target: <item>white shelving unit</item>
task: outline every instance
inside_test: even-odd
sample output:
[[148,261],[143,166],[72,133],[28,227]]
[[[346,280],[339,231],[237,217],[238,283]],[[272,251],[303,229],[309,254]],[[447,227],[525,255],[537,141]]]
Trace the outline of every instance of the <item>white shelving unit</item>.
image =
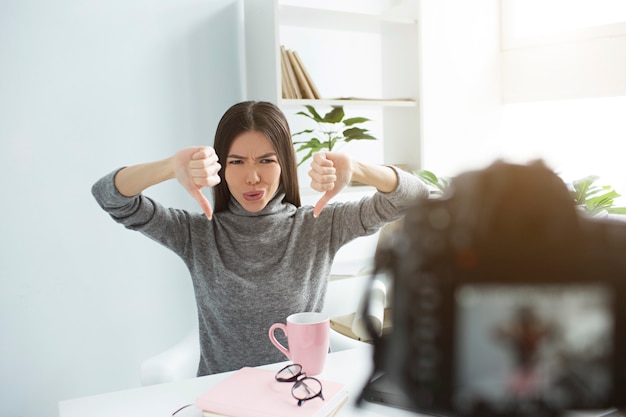
[[[334,105],[343,105],[348,116],[356,115],[368,117],[377,122],[371,130],[380,140],[378,147],[366,152],[372,158],[371,162],[404,165],[414,170],[421,167],[420,141],[418,0],[244,0],[245,13],[246,69],[247,95],[249,99],[270,101],[280,106],[286,113],[293,128],[295,123],[292,116],[306,104],[314,105],[321,114]],[[280,44],[297,51],[323,98],[319,100],[284,100],[281,93]]]
[[[356,141],[349,144],[342,150],[359,159],[374,163],[401,164],[411,169],[419,169],[421,165],[419,89],[419,59],[418,0],[244,0],[247,99],[269,101],[278,105],[286,113],[293,133],[307,127],[297,125],[306,123],[306,119],[294,115],[306,104],[312,105],[322,114],[334,105],[344,105],[347,117],[362,116],[372,119],[366,126],[379,141]],[[319,100],[283,100],[281,89],[280,45],[297,51],[323,98]],[[371,266],[378,236],[377,234],[355,240],[342,248],[335,258],[332,275],[355,275],[355,271]],[[307,167],[299,174],[304,204],[314,204],[321,195],[308,188]],[[374,191],[373,187],[352,187],[338,195],[336,200],[354,200]]]

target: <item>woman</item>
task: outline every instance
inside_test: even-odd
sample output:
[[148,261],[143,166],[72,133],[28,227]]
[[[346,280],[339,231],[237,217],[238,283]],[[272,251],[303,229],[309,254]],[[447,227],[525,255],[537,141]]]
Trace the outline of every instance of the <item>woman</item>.
[[[282,112],[273,104],[265,102],[244,102],[232,106],[224,115],[218,124],[213,147],[186,148],[163,160],[122,168],[107,175],[94,184],[92,191],[99,204],[118,222],[130,229],[139,231],[177,253],[186,263],[192,278],[198,310],[201,350],[198,376],[280,361],[286,359],[269,341],[267,333],[271,323],[283,322],[289,314],[304,311],[320,311],[323,306],[327,283],[333,258],[340,247],[357,237],[373,233],[386,223],[398,219],[403,209],[416,198],[428,196],[426,188],[416,177],[393,168],[363,164],[338,153],[319,153],[314,156],[310,172],[312,188],[325,193],[314,207],[301,207],[296,170],[296,160],[288,124]],[[198,201],[205,214],[164,207],[141,193],[149,187],[174,178]],[[325,205],[352,180],[374,186],[379,192],[358,202]],[[212,186],[214,198],[214,210],[200,190]]]

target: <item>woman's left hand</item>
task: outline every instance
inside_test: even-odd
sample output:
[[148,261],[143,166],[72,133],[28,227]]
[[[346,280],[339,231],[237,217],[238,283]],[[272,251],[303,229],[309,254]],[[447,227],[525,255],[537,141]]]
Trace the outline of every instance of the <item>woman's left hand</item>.
[[316,218],[328,202],[349,184],[352,178],[353,168],[351,158],[344,154],[332,152],[318,152],[313,155],[309,176],[311,177],[311,187],[317,191],[324,192],[324,194],[316,204],[314,210],[314,215]]

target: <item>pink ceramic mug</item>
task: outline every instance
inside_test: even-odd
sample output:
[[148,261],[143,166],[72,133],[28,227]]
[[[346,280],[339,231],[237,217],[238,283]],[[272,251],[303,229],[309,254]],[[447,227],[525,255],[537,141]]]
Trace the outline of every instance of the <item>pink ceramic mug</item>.
[[[290,315],[286,320],[286,324],[278,323],[274,323],[269,330],[269,337],[272,344],[282,352],[289,359],[293,362],[302,365],[303,371],[308,375],[316,375],[322,372],[328,354],[329,348],[330,326],[329,317],[325,314],[314,312],[305,312]],[[275,337],[275,329],[281,329],[287,338],[288,348],[284,347]]]

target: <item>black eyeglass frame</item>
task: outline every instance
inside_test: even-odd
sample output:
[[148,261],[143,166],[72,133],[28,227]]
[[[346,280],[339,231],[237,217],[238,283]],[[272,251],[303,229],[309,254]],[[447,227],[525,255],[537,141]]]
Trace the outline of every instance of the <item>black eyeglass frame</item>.
[[[299,364],[289,364],[281,369],[276,373],[275,378],[278,382],[295,382],[291,389],[291,394],[298,402],[298,406],[302,406],[304,402],[318,397],[325,401],[322,393],[323,389],[322,383],[316,378],[307,376],[302,370],[302,366]],[[308,380],[315,381],[319,386],[319,391],[313,395],[302,398],[301,396],[296,395],[295,390],[299,388],[303,383],[305,387],[307,387],[306,382]],[[278,376],[290,368],[293,368],[295,372],[289,372],[293,375],[288,378],[285,378]]]

